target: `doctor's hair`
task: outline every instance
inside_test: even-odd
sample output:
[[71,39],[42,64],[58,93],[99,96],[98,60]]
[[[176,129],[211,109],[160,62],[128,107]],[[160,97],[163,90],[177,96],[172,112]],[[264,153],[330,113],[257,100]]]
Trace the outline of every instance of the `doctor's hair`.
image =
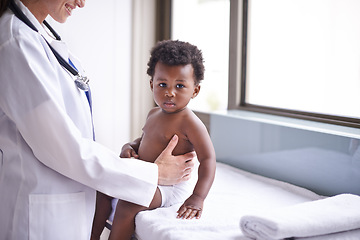
[[166,40],[162,41],[159,41],[152,49],[150,53],[151,55],[149,61],[147,65],[148,66],[147,73],[152,79],[155,73],[155,67],[158,62],[160,62],[165,65],[174,66],[191,64],[194,70],[195,84],[199,84],[204,78],[204,74],[205,68],[203,64],[204,61],[202,56],[202,52],[195,46],[187,42],[176,40]]
[[0,18],[7,9],[9,5],[10,1],[8,0],[0,0]]

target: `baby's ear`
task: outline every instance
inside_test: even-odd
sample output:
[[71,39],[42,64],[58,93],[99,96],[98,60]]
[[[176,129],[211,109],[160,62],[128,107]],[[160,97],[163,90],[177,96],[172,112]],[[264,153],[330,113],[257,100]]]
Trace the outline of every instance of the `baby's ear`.
[[153,79],[150,79],[150,87],[153,92]]
[[199,94],[200,88],[200,84],[197,84],[194,89],[194,90],[192,98],[194,98]]

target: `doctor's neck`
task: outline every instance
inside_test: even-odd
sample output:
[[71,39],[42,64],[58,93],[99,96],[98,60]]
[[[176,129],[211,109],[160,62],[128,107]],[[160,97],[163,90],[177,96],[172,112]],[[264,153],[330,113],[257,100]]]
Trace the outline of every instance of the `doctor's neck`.
[[42,23],[49,14],[46,7],[44,3],[44,1],[25,0],[21,0],[21,1],[29,10],[35,17],[39,22],[40,23]]

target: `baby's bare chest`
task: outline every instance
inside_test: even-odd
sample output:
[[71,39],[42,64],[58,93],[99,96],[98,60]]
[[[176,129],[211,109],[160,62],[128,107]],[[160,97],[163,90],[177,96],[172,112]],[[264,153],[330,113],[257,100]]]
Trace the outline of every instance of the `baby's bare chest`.
[[186,129],[184,122],[183,122],[178,119],[170,119],[172,118],[167,119],[157,120],[154,118],[149,118],[143,128],[143,141],[154,141],[166,146],[172,137],[176,134],[179,138],[179,144],[185,144],[188,139]]
[[173,155],[180,155],[188,152],[193,150],[193,147],[191,143],[188,138],[188,135],[186,129],[186,119],[182,118],[163,118],[149,117],[146,123],[143,128],[143,134],[142,139],[139,150],[140,157],[143,157],[147,159],[151,159],[155,160],[157,156],[161,153],[175,134],[180,138],[177,145],[173,152]]

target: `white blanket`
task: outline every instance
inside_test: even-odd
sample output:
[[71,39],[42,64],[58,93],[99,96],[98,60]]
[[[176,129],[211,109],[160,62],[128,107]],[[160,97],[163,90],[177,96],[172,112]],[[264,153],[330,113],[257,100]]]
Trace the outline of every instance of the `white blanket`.
[[[242,216],[240,224],[242,230],[246,236],[256,239],[282,239],[292,237],[308,237],[328,234],[346,231],[360,228],[360,196],[349,194],[343,194],[315,201],[307,202],[285,207],[274,209],[270,211],[263,211],[250,215]],[[356,230],[352,232],[322,236],[323,238],[318,237],[314,239],[360,239],[360,230]]]
[[186,240],[190,239],[203,240],[232,240],[249,239],[244,236],[239,227],[240,218],[245,215],[256,210],[263,211],[297,204],[322,198],[322,197],[306,189],[272,179],[267,178],[252,174],[221,163],[217,163],[217,169],[214,183],[204,204],[202,219],[184,220],[176,218],[176,212],[181,204],[166,208],[161,208],[150,211],[144,211],[139,213],[136,218],[136,235],[139,240]]

